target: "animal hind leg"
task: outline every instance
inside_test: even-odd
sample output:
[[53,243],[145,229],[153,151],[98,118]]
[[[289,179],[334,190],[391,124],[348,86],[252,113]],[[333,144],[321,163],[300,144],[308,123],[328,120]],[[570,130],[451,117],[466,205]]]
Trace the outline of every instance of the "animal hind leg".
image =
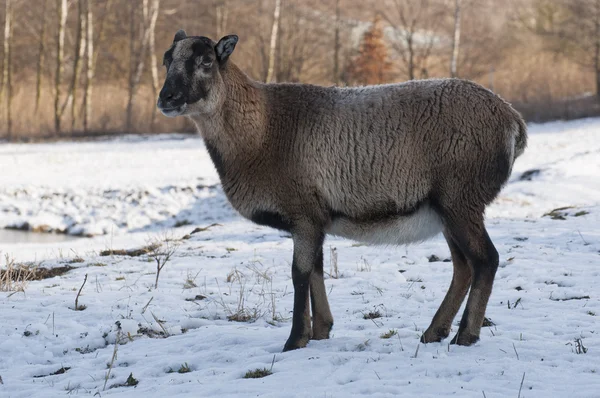
[[458,246],[453,240],[449,233],[443,232],[451,252],[453,267],[453,275],[451,283],[446,295],[439,308],[432,320],[431,324],[423,334],[421,338],[422,343],[438,342],[447,337],[450,332],[451,324],[459,309],[468,291],[471,280],[472,272],[467,259]]
[[453,217],[448,220],[449,231],[453,240],[464,254],[472,269],[472,278],[470,291],[465,310],[461,319],[457,334],[450,343],[469,346],[479,340],[480,331],[482,326],[488,301],[492,291],[493,284],[499,261],[498,253],[493,244],[485,228],[483,217],[483,211],[478,216],[461,218]]
[[333,319],[328,302],[323,275],[323,251],[322,247],[318,254],[313,271],[310,277],[310,295],[312,307],[313,322],[312,338],[316,340],[324,339],[328,339],[330,331],[333,325]]

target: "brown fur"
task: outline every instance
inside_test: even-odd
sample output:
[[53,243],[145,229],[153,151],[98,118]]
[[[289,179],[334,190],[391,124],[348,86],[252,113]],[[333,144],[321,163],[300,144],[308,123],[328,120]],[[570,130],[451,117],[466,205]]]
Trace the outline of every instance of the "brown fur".
[[[352,88],[323,87],[300,84],[264,84],[252,81],[227,58],[238,40],[228,36],[200,55],[191,50],[194,43],[205,38],[186,38],[175,41],[172,49],[173,59],[159,103],[166,115],[186,115],[194,121],[204,139],[220,176],[224,191],[232,205],[245,217],[259,223],[290,231],[294,240],[293,280],[295,291],[294,320],[285,350],[305,346],[311,321],[306,316],[308,296],[312,300],[314,338],[327,338],[333,322],[327,301],[322,273],[322,244],[326,233],[379,244],[403,244],[427,239],[443,230],[452,252],[455,274],[448,293],[422,341],[438,341],[448,335],[451,323],[470,285],[472,289],[455,343],[468,345],[477,340],[498,262],[498,255],[486,232],[483,220],[484,208],[494,199],[508,179],[515,159],[526,146],[526,127],[519,114],[494,93],[472,82],[455,79],[412,81],[400,84]],[[182,77],[186,57],[206,57],[218,60],[209,71],[205,68]],[[180,105],[168,98],[198,97],[198,91],[207,94],[198,100]]]

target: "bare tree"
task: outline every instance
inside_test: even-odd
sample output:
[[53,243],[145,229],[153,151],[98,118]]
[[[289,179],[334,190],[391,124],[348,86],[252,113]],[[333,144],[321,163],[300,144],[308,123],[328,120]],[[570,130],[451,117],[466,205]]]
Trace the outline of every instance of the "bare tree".
[[83,131],[87,133],[89,126],[89,120],[92,114],[92,96],[94,73],[94,58],[93,17],[92,0],[86,0],[86,62],[87,60],[86,69],[86,77],[84,91],[85,93],[83,103]]
[[266,81],[270,82],[274,81],[275,75],[275,63],[278,33],[280,19],[281,9],[281,0],[275,0],[275,6],[274,10],[269,51],[269,63],[267,76]]
[[96,63],[98,58],[100,45],[103,42],[106,30],[105,28],[106,24],[107,16],[113,3],[113,0],[105,0],[103,10],[100,16],[98,30],[96,38],[92,41],[96,44],[94,51],[93,61],[93,65],[92,70],[95,72]]
[[339,52],[340,54],[340,0],[335,0],[335,15],[334,38],[334,50],[333,81],[336,86],[340,84]]
[[600,103],[600,0],[563,0],[562,4],[566,11],[566,17],[559,26],[557,34],[560,39],[561,49],[572,59],[576,62],[593,71],[595,78],[595,87],[597,99]]
[[544,49],[553,53],[565,55],[576,63],[588,69],[594,74],[595,88],[597,99],[600,103],[600,0],[557,0],[553,1],[541,0],[533,0],[527,4],[518,4],[516,19],[521,26],[540,37],[545,43]]
[[460,46],[461,24],[461,6],[462,0],[454,0],[454,31],[452,43],[452,50],[450,66],[450,77],[457,77],[457,66],[459,54]]
[[301,14],[300,10],[292,5],[290,5],[289,10],[287,6],[285,12],[280,18],[280,26],[278,33],[274,79],[276,81],[299,82],[306,62],[310,55],[315,53],[318,42],[310,39],[310,30],[306,16]]
[[226,30],[227,22],[229,11],[228,4],[227,0],[222,0],[217,2],[216,7],[216,38],[217,40],[224,36]]
[[62,111],[64,112],[65,107],[71,105],[71,129],[73,132],[76,121],[76,109],[77,91],[80,79],[83,62],[85,56],[87,32],[86,25],[87,18],[86,5],[86,0],[78,0],[78,20],[76,46],[75,54],[73,64],[73,69],[72,78],[67,99],[65,101]]
[[491,0],[452,0],[447,2],[446,12],[448,16],[445,31],[450,38],[448,71],[451,77],[458,77],[475,80],[489,74],[493,65],[498,65],[511,49],[518,45],[519,41],[504,22],[501,16],[491,20],[481,17],[485,15],[492,15],[500,13],[496,3]]
[[41,98],[42,84],[43,74],[43,70],[45,55],[46,27],[48,18],[46,17],[47,3],[48,0],[43,0],[42,6],[41,21],[41,25],[39,39],[38,61],[37,65],[36,80],[36,92],[35,109],[34,111],[37,115]]
[[[153,95],[156,99],[158,95],[159,85],[157,63],[155,45],[155,29],[159,11],[160,4],[160,0],[152,0],[152,4],[150,10],[150,14],[147,23],[149,31],[149,41],[150,65],[152,80]],[[154,123],[156,115],[156,107],[153,107],[152,120],[152,124]]]
[[[143,68],[143,58],[139,56],[138,68],[136,68],[136,44],[137,40],[136,33],[136,1],[130,1],[129,20],[129,67],[128,90],[128,99],[126,111],[126,125],[125,127],[126,131],[130,131],[132,122],[133,103],[136,87],[135,78],[136,74],[135,70]],[[144,6],[147,6],[147,0],[144,0]]]
[[[154,33],[160,2],[157,0],[152,0],[152,4],[149,4],[149,0],[142,0],[142,20],[140,24],[140,38],[136,38],[135,19],[135,6],[134,2],[131,3],[130,16],[130,67],[128,99],[126,114],[126,131],[130,131],[132,126],[133,110],[135,95],[141,80],[145,65],[145,59],[150,46],[151,37]],[[158,73],[156,69],[152,74],[153,80],[153,87],[156,94],[158,90]],[[154,61],[154,68],[156,68],[156,58],[151,56]]]
[[403,64],[403,68],[409,81],[417,78],[418,71],[423,79],[428,77],[428,62],[435,44],[440,38],[433,28],[438,25],[442,14],[434,1],[430,0],[391,0],[391,11],[383,14],[385,18],[392,27],[396,40],[392,41],[392,46],[399,56]]
[[57,0],[58,17],[57,36],[57,54],[56,65],[55,88],[54,115],[55,123],[55,133],[58,134],[61,132],[61,124],[62,114],[60,106],[62,76],[64,68],[63,62],[64,54],[65,28],[67,18],[68,8],[67,0]]
[[11,50],[12,44],[12,0],[6,0],[5,7],[4,41],[4,55],[3,66],[2,89],[2,98],[5,102],[5,116],[8,140],[12,138],[12,116],[11,112],[12,98],[12,54]]

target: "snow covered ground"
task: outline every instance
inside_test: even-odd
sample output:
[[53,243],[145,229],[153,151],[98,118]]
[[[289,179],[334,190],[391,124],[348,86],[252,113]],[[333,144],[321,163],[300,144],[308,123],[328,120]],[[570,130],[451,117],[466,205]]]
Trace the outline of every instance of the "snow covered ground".
[[[0,292],[0,397],[50,397],[67,395],[144,397],[287,396],[347,397],[357,395],[423,397],[600,397],[600,118],[530,126],[530,147],[515,165],[511,180],[487,214],[490,234],[500,254],[501,264],[486,315],[494,324],[483,329],[480,342],[469,348],[448,345],[448,341],[425,345],[418,342],[440,303],[453,275],[448,250],[441,236],[421,245],[396,248],[369,247],[334,238],[326,240],[326,271],[334,274],[331,252],[336,251],[339,272],[326,279],[335,323],[331,340],[310,342],[306,349],[280,353],[291,326],[292,288],[290,273],[292,241],[275,230],[256,226],[240,218],[226,202],[201,139],[187,136],[129,138],[101,142],[0,145],[0,225],[39,230],[53,230],[94,237],[56,242],[12,242],[0,240],[0,250],[18,263],[33,263],[45,268],[75,267],[62,275],[28,283],[23,292]],[[156,263],[152,256],[100,255],[103,250],[135,249],[169,236],[177,250],[161,272],[155,289]],[[260,379],[244,379],[246,371],[269,368],[273,374]],[[75,298],[87,274],[78,304],[86,309],[75,311]],[[135,387],[126,385],[130,375],[139,382]],[[219,224],[192,234],[195,228]],[[552,209],[573,206],[546,216]],[[164,258],[165,245],[157,252]]]

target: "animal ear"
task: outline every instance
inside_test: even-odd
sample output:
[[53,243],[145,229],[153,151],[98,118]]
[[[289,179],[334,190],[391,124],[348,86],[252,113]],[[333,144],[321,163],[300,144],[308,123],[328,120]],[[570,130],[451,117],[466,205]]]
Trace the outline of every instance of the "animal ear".
[[182,29],[178,30],[174,37],[174,38],[173,42],[177,42],[186,38],[187,38],[186,32]]
[[220,39],[215,48],[215,52],[218,60],[220,64],[225,63],[234,50],[236,45],[238,41],[238,35],[229,35]]

